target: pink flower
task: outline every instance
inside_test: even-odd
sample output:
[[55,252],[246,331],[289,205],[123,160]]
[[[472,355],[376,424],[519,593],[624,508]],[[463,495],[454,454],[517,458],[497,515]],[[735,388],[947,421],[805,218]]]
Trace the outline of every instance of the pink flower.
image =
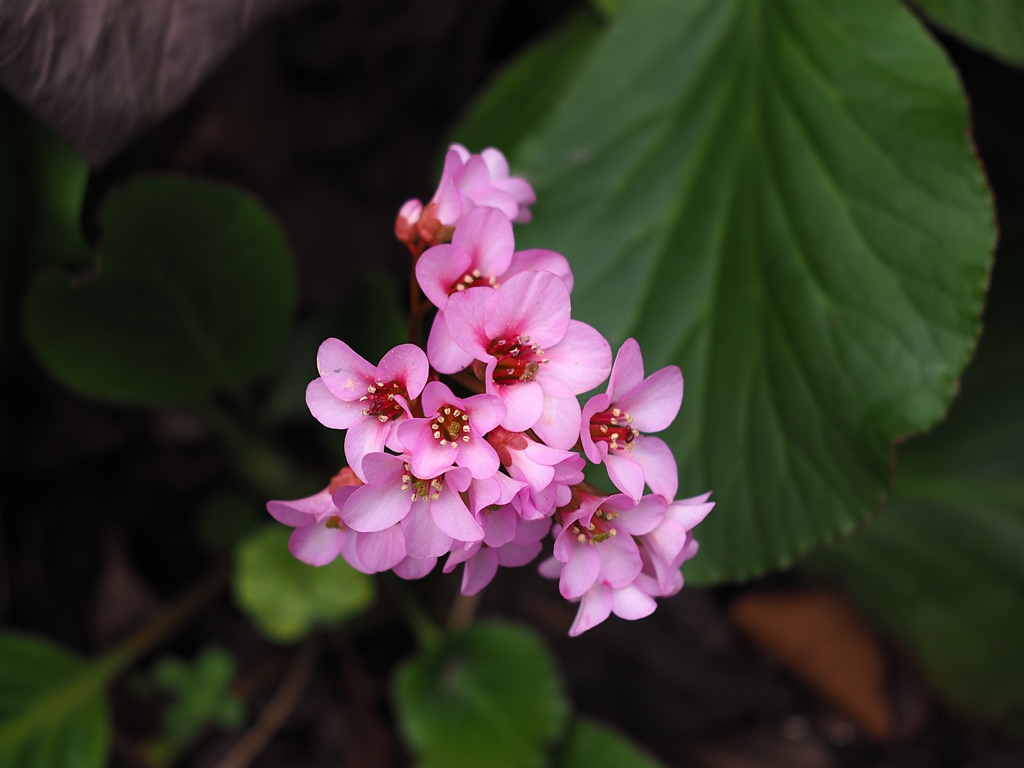
[[665,596],[673,594],[681,588],[683,583],[680,566],[696,554],[697,544],[693,537],[692,529],[705,518],[715,504],[708,501],[710,493],[696,497],[672,502],[668,505],[665,516],[656,527],[639,537],[641,551],[645,561],[644,571],[650,573],[656,580],[659,592],[650,594]]
[[538,442],[519,432],[512,432],[499,426],[491,430],[487,437],[488,442],[493,446],[502,465],[508,468],[511,477],[526,484],[535,493],[540,493],[555,481],[556,468],[560,468],[568,475],[573,475],[585,466],[585,461],[577,454],[570,451],[551,447]]
[[[635,620],[651,614],[656,608],[654,597],[674,595],[683,586],[683,577],[678,567],[696,554],[697,546],[692,534],[692,528],[704,518],[715,504],[707,502],[708,494],[698,497],[674,502],[669,505],[661,521],[646,533],[636,535],[642,562],[641,571],[627,584],[618,587],[607,580],[597,579],[581,596],[579,609],[569,633],[576,636],[606,619],[613,612],[622,619]],[[554,557],[542,564],[541,573],[554,579],[565,573],[565,568]],[[651,500],[662,500],[660,496],[652,495],[641,500],[641,505]]]
[[342,502],[362,483],[347,466],[337,474],[326,488],[310,497],[291,501],[271,501],[267,503],[267,511],[279,522],[295,528],[289,540],[289,551],[298,559],[310,565],[319,566],[328,564],[345,551],[354,553],[355,540],[342,521],[341,511],[335,504],[333,497],[337,491]]
[[467,367],[474,358],[454,342],[446,325],[444,310],[450,295],[478,287],[495,287],[512,276],[529,271],[547,271],[559,277],[570,291],[572,287],[572,274],[566,258],[552,251],[534,249],[514,253],[514,240],[511,222],[505,214],[494,208],[477,208],[463,218],[456,229],[450,244],[438,245],[428,250],[417,260],[415,270],[418,283],[429,300],[440,310],[435,317],[428,340],[428,356],[435,368],[443,373],[454,373]]
[[531,218],[529,207],[536,199],[532,187],[522,178],[509,176],[509,167],[503,154],[495,148],[487,148],[478,155],[473,155],[461,144],[452,144],[447,153],[440,183],[431,201],[424,207],[416,200],[409,200],[402,207],[395,224],[396,237],[415,249],[447,242],[451,239],[452,231],[462,218],[478,207],[494,208],[504,213],[507,218],[518,223],[527,223]]
[[515,275],[496,289],[486,288],[458,293],[449,297],[445,310],[445,318],[453,341],[480,363],[487,393],[497,395],[505,402],[507,412],[501,426],[511,431],[521,432],[532,428],[545,443],[557,448],[570,449],[577,441],[581,412],[576,395],[592,388],[605,379],[611,366],[611,348],[601,335],[588,325],[570,319],[571,305],[568,292],[563,281],[552,273],[528,271]]
[[[363,460],[368,483],[347,498],[342,507],[342,519],[349,527],[362,532],[373,532],[385,530],[410,518],[404,527],[407,539],[406,552],[415,557],[426,557],[426,549],[432,551],[446,537],[463,541],[478,541],[483,539],[484,531],[467,508],[459,494],[467,490],[472,478],[469,469],[453,467],[433,477],[421,478],[411,472],[408,456],[394,456],[383,453],[370,453]],[[425,550],[417,549],[422,544]]]
[[306,401],[312,414],[324,425],[336,429],[347,429],[345,444],[346,457],[351,467],[362,480],[366,480],[362,467],[363,457],[369,453],[382,451],[386,447],[400,452],[401,446],[393,427],[410,416],[407,403],[420,395],[427,381],[430,366],[422,350],[411,344],[402,344],[387,352],[376,367],[370,364],[339,339],[330,338],[322,343],[318,351],[317,362],[320,377],[307,386]]
[[398,438],[409,454],[409,462],[412,473],[420,477],[435,477],[453,464],[469,469],[475,479],[492,477],[498,471],[499,461],[496,453],[484,436],[499,424],[505,413],[505,406],[496,396],[481,394],[464,399],[456,397],[447,386],[439,382],[429,382],[424,389],[421,402],[425,418],[415,418],[402,423],[398,430]]
[[487,148],[478,155],[473,155],[461,144],[452,144],[447,153],[442,178],[431,202],[436,206],[436,219],[445,226],[454,226],[461,217],[477,206],[492,207],[500,210],[510,219],[518,223],[528,223],[531,218],[529,207],[537,200],[532,188],[524,179],[509,176],[509,167],[503,154],[495,148]]
[[643,563],[634,537],[649,533],[665,516],[667,504],[661,496],[651,495],[636,503],[624,493],[607,498],[579,488],[573,502],[579,506],[564,508],[557,512],[561,526],[556,538],[553,552],[555,559],[562,563],[559,586],[561,594],[568,599],[581,598],[595,583],[614,588],[622,588],[632,583],[641,572]]
[[656,603],[649,591],[650,581],[644,574],[640,574],[637,579],[623,587],[615,588],[597,582],[582,596],[577,614],[568,634],[574,637],[604,621],[612,613],[626,620],[636,620],[650,615],[656,608]]
[[671,450],[662,440],[641,433],[658,432],[668,427],[678,414],[683,395],[683,377],[678,367],[670,366],[661,369],[645,379],[642,356],[638,343],[631,337],[623,343],[616,357],[606,392],[592,397],[583,409],[580,437],[585,454],[594,463],[605,463],[611,480],[619,490],[639,500],[643,494],[645,484],[668,500],[674,498],[678,485],[677,465]]
[[465,562],[461,587],[462,594],[469,595],[476,594],[489,584],[496,573],[498,566],[517,567],[525,565],[533,560],[540,552],[542,548],[541,542],[550,528],[550,520],[521,521],[514,528],[514,536],[499,543],[478,542],[462,549],[453,549],[443,569],[445,573],[449,573],[460,563]]

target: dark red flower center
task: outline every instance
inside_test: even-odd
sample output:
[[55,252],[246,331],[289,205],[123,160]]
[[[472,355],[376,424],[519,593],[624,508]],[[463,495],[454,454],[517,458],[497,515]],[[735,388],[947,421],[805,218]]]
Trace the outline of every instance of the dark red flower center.
[[400,382],[392,381],[387,383],[379,382],[367,386],[367,394],[361,397],[360,401],[364,406],[362,412],[364,416],[376,416],[383,423],[400,416],[405,412],[395,396],[408,397],[405,387]]
[[448,295],[463,291],[469,288],[478,287],[496,287],[496,278],[492,276],[483,276],[479,270],[475,269],[465,274],[449,288]]
[[633,440],[640,433],[632,427],[632,416],[618,408],[614,408],[592,416],[590,422],[590,432],[591,438],[594,442],[603,441],[607,442],[611,450],[621,448],[627,451],[631,450]]
[[499,339],[491,341],[487,348],[487,353],[498,360],[493,375],[493,383],[503,385],[533,381],[541,365],[549,361],[543,357],[544,351],[535,344],[530,344],[530,337],[517,335],[508,339]]

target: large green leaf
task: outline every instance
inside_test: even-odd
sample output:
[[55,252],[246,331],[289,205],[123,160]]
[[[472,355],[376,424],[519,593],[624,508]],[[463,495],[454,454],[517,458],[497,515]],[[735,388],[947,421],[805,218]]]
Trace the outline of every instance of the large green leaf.
[[994,277],[992,302],[986,313],[986,329],[976,359],[965,376],[963,390],[946,421],[932,433],[915,439],[899,449],[897,479],[892,503],[880,513],[879,518],[847,540],[810,557],[805,567],[810,574],[838,576],[866,611],[914,650],[933,683],[956,705],[974,715],[1002,722],[1024,736],[1024,545],[1024,403],[1021,399],[1021,382],[1024,378],[1024,309],[1018,300],[1024,281],[1024,248],[1012,254],[1003,246]]
[[106,764],[110,743],[110,719],[104,696],[104,687],[114,667],[112,660],[88,663],[48,641],[10,632],[0,634],[0,768],[100,768]]
[[896,0],[647,0],[628,4],[619,12],[538,134],[526,141],[514,164],[536,183],[535,223],[522,229],[517,247],[548,247],[568,255],[575,271],[574,316],[594,324],[616,344],[632,334],[643,344],[648,370],[677,363],[686,377],[686,396],[677,422],[664,434],[678,457],[682,495],[713,490],[719,505],[697,531],[702,553],[688,567],[688,578],[704,583],[749,577],[792,562],[816,544],[848,531],[885,502],[892,442],[941,418],[975,342],[994,236],[992,203],[967,137],[968,115],[956,75],[934,41]]
[[553,768],[660,768],[662,764],[641,751],[627,739],[606,725],[579,717],[570,728],[568,739],[563,751],[554,762]]
[[565,25],[530,48],[500,75],[474,104],[455,134],[455,139],[475,152],[487,146],[494,146],[511,156],[516,152],[523,139],[547,117],[577,71],[603,27],[593,13],[584,10],[579,12]]
[[28,342],[56,377],[83,394],[114,402],[136,404],[195,401],[221,389],[236,389],[270,370],[278,359],[289,330],[294,298],[294,283],[287,247],[280,229],[254,199],[229,186],[171,176],[155,176],[138,179],[112,192],[102,209],[102,237],[95,276],[73,279],[55,271],[43,272],[34,279],[25,302],[24,326]]
[[1018,66],[1024,65],[1024,0],[912,0],[924,14],[939,27],[963,39],[970,44]]
[[250,616],[266,636],[280,642],[290,642],[301,638],[318,625],[333,625],[359,612],[369,605],[374,595],[373,583],[369,577],[353,569],[340,557],[330,564],[319,567],[310,566],[294,558],[288,550],[289,529],[274,524],[247,538],[237,549],[234,576],[234,590],[237,602]]
[[425,768],[538,768],[545,764],[547,748],[561,732],[568,709],[553,660],[538,637],[520,626],[488,621],[456,631],[403,666],[395,679],[395,699],[402,729]]

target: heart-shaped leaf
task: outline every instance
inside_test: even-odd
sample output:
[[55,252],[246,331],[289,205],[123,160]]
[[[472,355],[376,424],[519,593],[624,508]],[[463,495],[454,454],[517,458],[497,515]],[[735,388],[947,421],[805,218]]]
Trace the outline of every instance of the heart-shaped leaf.
[[296,0],[204,0],[195,4],[166,0],[37,0],[0,4],[0,82],[36,115],[71,143],[94,164],[103,164],[124,146],[129,139],[167,113],[178,107],[212,69],[255,25],[275,11],[296,4]]
[[394,694],[402,729],[425,768],[538,768],[545,764],[547,748],[561,732],[568,709],[552,657],[537,636],[523,628],[499,622],[485,622],[458,630],[402,667],[395,678]]
[[887,496],[893,440],[933,424],[944,412],[976,339],[994,236],[992,203],[967,137],[969,115],[954,70],[921,25],[895,0],[688,0],[647,0],[623,6],[538,134],[525,141],[515,164],[536,184],[535,222],[521,230],[517,247],[546,247],[565,253],[575,270],[574,316],[591,323],[617,343],[632,335],[642,343],[648,369],[678,363],[686,379],[686,396],[677,422],[664,434],[678,457],[682,496],[713,490],[718,506],[697,531],[702,553],[688,566],[687,577],[703,583],[750,577],[789,563],[818,543],[833,539],[879,508]]
[[110,743],[110,718],[104,696],[104,687],[117,662],[112,657],[104,661],[87,663],[51,642],[11,632],[0,633],[0,768],[101,768],[106,764]]
[[353,569],[340,557],[328,565],[316,567],[305,564],[292,556],[288,549],[289,529],[276,525],[267,527],[246,539],[237,550],[234,577],[234,590],[237,601],[267,637],[279,642],[290,642],[300,639],[317,626],[336,624],[362,610],[371,603],[374,595],[374,585],[369,577]]
[[914,4],[937,26],[980,49],[1018,66],[1024,66],[1024,3],[1018,0],[913,0]]
[[221,389],[237,389],[270,370],[278,360],[289,331],[295,291],[288,250],[281,231],[256,200],[230,186],[169,176],[140,178],[114,191],[104,204],[101,217],[103,235],[96,274],[73,280],[56,271],[41,272],[29,288],[24,311],[24,328],[28,342],[57,379],[86,395],[127,405],[197,401]]

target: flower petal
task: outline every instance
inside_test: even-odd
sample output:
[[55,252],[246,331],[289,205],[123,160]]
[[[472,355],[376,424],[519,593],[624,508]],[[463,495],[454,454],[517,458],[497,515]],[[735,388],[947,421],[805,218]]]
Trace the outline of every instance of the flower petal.
[[502,282],[506,281],[516,274],[531,271],[542,271],[552,273],[562,280],[567,289],[571,292],[574,284],[574,277],[567,259],[559,253],[543,249],[527,249],[513,254],[510,265],[501,278]]
[[347,533],[338,528],[328,528],[326,522],[320,523],[315,523],[295,528],[290,537],[288,547],[291,554],[301,561],[314,566],[326,565],[334,560],[341,550],[344,537]]
[[357,400],[350,402],[342,400],[330,392],[322,378],[317,378],[308,385],[306,391],[306,403],[312,415],[323,425],[333,429],[348,429],[356,421],[362,417],[363,406]]
[[444,311],[439,310],[435,316],[428,339],[427,352],[430,364],[439,372],[450,374],[461,371],[473,362],[474,357],[457,344],[450,334]]
[[408,515],[402,520],[401,525],[406,538],[406,544],[407,554],[416,558],[436,558],[448,553],[452,546],[453,541],[451,537],[440,530],[434,521],[428,505],[418,502],[413,504]]
[[683,396],[683,379],[680,369],[676,366],[668,366],[657,371],[641,383],[624,394],[612,398],[616,406],[631,415],[633,428],[645,433],[658,432],[668,427],[677,416]]
[[484,536],[483,528],[479,525],[460,498],[445,481],[438,498],[429,502],[430,512],[439,529],[454,539],[465,542],[481,541]]
[[508,339],[518,335],[529,336],[531,342],[544,349],[552,347],[561,341],[570,322],[571,302],[565,284],[555,275],[545,272],[523,272],[502,283],[492,300],[487,303],[484,318],[484,328],[489,340]]
[[[484,278],[501,276],[507,269],[512,259],[514,248],[513,228],[508,211],[499,210],[497,206],[477,208],[465,215],[459,223],[453,235],[452,244],[465,251],[471,257],[467,268],[478,270]],[[513,208],[510,215],[515,216],[517,206],[513,201],[509,200]],[[474,201],[479,205],[486,205],[485,201],[474,197]],[[457,277],[461,278],[465,272]]]
[[376,381],[382,383],[396,381],[402,384],[408,393],[409,398],[413,399],[419,396],[427,382],[430,367],[426,355],[421,348],[413,344],[401,344],[388,351],[381,360],[376,370]]
[[431,572],[436,565],[437,561],[437,557],[425,558],[417,558],[408,556],[392,568],[396,575],[405,580],[414,580],[423,578]]
[[344,342],[335,338],[328,338],[320,345],[317,355],[317,368],[326,385],[333,395],[343,400],[356,400],[366,393],[366,387],[374,381],[375,367],[355,352]]
[[468,596],[477,594],[490,583],[497,571],[498,565],[498,560],[493,549],[481,549],[465,563],[461,588],[461,593]]
[[612,591],[612,611],[621,618],[628,620],[636,620],[647,616],[654,612],[657,606],[656,601],[649,595],[633,584],[629,585]]
[[670,448],[660,438],[643,435],[639,435],[633,439],[631,454],[633,460],[643,468],[646,484],[653,492],[661,495],[669,501],[673,500],[678,489],[678,471],[675,458]]
[[563,568],[560,575],[559,589],[562,596],[567,599],[579,598],[593,586],[602,568],[602,559],[594,547],[588,544],[573,544],[571,556]]
[[331,493],[327,488],[315,494],[305,498],[287,501],[270,500],[266,506],[267,510],[275,519],[284,524],[293,527],[305,526],[315,521],[323,513],[334,507]]
[[581,412],[579,403],[573,391],[564,383],[556,379],[546,378],[538,382],[544,393],[543,411],[532,427],[538,437],[551,447],[566,450],[571,449],[579,438],[581,421]]
[[368,485],[360,487],[350,496],[343,510],[343,521],[350,527],[359,532],[374,532],[383,530],[399,523],[409,512],[412,504],[411,492],[402,491],[397,483],[384,486]]
[[392,423],[382,423],[374,416],[360,417],[347,431],[344,443],[346,458],[351,468],[362,481],[368,481],[362,470],[363,458],[369,454],[382,452],[384,448],[386,439],[392,427]]
[[537,375],[538,379],[556,378],[567,384],[574,394],[581,394],[595,388],[607,378],[611,367],[611,349],[606,339],[595,329],[584,323],[572,320],[569,324],[562,340],[545,351],[549,362],[541,367]]
[[425,295],[438,309],[443,309],[447,301],[450,289],[471,269],[471,255],[454,244],[441,244],[428,249],[418,259],[415,266],[415,271],[417,282]]
[[573,637],[577,636],[607,619],[611,611],[613,603],[612,591],[609,587],[598,584],[591,588],[583,597],[573,623],[568,634]]
[[479,287],[457,293],[450,296],[445,306],[445,324],[455,344],[474,359],[484,361],[493,359],[487,352],[487,348],[492,338],[485,332],[485,311],[491,300],[496,294],[496,289],[485,287]]
[[612,402],[618,397],[625,394],[643,382],[644,376],[643,360],[639,344],[632,338],[628,338],[623,343],[618,351],[612,368],[606,392]]
[[645,476],[643,467],[634,460],[631,451],[627,452],[621,449],[607,451],[605,462],[609,477],[618,489],[638,502],[643,495]]
[[406,557],[406,547],[404,535],[399,525],[394,525],[378,532],[356,534],[356,550],[360,563],[371,572],[380,572],[392,569]]

